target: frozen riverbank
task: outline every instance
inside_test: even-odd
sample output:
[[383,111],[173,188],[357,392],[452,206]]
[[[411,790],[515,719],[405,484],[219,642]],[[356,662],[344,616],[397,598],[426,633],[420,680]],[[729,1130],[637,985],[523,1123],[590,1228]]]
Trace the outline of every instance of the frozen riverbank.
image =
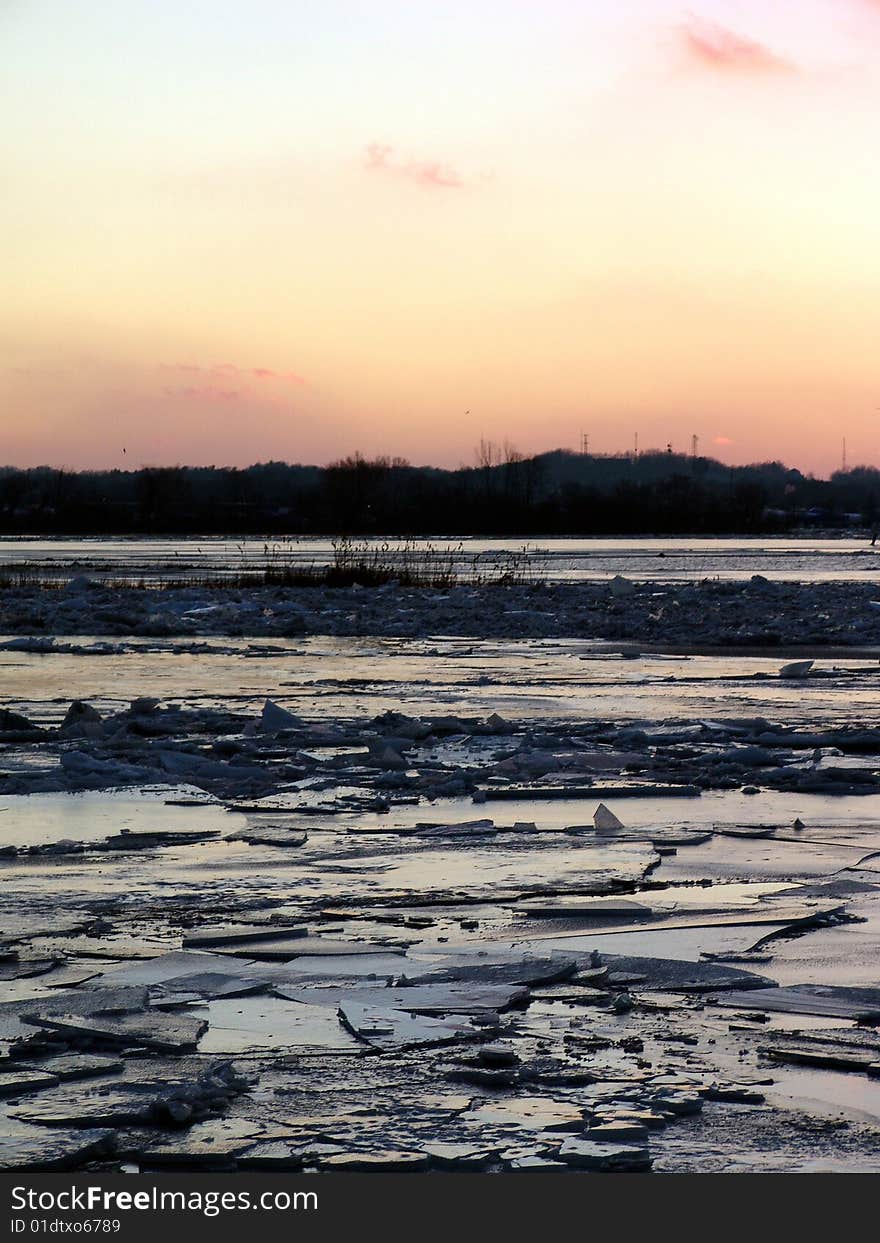
[[[355,544],[368,560],[377,552],[382,562],[401,558],[451,569],[460,581],[470,581],[475,567],[490,576],[513,561],[549,582],[607,581],[618,574],[640,581],[673,582],[711,580],[746,581],[756,573],[781,582],[860,581],[879,570],[880,550],[869,544],[866,533],[855,538],[851,531],[833,535],[806,531],[783,537],[579,537],[455,538],[436,536],[429,539],[365,538]],[[305,537],[294,539],[129,537],[125,538],[0,538],[0,575],[27,573],[63,582],[79,574],[130,581],[201,581],[207,578],[230,578],[271,568],[293,571],[333,565],[340,540],[328,537]]]
[[603,583],[406,589],[393,584],[378,588],[107,587],[82,577],[63,587],[9,587],[0,592],[0,634],[32,637],[38,643],[59,636],[79,635],[168,637],[205,636],[293,637],[303,635],[424,637],[438,635],[484,638],[582,638],[651,645],[757,647],[880,645],[880,584],[868,582],[781,583],[756,576],[744,583],[712,581],[674,585],[640,584],[619,578]]
[[[4,592],[0,655],[0,1168],[405,1170],[877,1169],[880,1131],[880,812],[880,666],[865,653],[880,637],[870,586],[733,584],[368,591],[107,590],[81,581],[69,589]],[[813,643],[825,653],[787,670],[786,646]],[[724,646],[712,656],[646,655],[655,647]]]

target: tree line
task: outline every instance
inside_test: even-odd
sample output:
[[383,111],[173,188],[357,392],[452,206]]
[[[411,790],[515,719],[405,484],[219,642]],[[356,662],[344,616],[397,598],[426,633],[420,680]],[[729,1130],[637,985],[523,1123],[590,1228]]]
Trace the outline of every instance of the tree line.
[[482,441],[472,466],[449,469],[414,466],[402,458],[350,456],[321,467],[271,461],[243,468],[182,466],[79,472],[49,468],[0,468],[0,534],[210,534],[505,535],[756,534],[787,531],[797,527],[874,527],[880,510],[880,470],[862,466],[821,481],[777,462],[731,468],[713,459],[660,452],[602,457],[559,450],[531,457],[520,455],[512,446]]

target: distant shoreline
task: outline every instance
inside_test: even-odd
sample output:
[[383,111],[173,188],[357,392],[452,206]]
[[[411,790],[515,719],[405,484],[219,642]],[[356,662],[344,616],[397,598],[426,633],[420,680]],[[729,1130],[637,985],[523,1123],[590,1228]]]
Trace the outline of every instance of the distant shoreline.
[[[871,530],[864,527],[799,527],[784,531],[744,533],[729,531],[658,534],[654,532],[629,532],[587,533],[577,532],[537,533],[528,529],[501,534],[476,531],[452,534],[435,531],[411,537],[429,543],[481,540],[499,543],[518,543],[538,541],[542,544],[581,541],[598,543],[656,541],[674,545],[703,541],[731,541],[755,543],[819,540],[871,540]],[[297,535],[292,535],[270,530],[264,532],[242,531],[213,532],[177,530],[159,533],[142,532],[93,532],[59,531],[46,533],[34,530],[14,533],[0,531],[0,545],[31,542],[56,543],[83,541],[167,542],[178,541],[225,543],[277,541],[302,542],[329,541],[342,537],[345,532],[329,529]],[[358,538],[374,543],[410,539],[408,533],[378,532],[363,535]]]
[[350,456],[323,467],[277,462],[259,463],[245,469],[183,466],[71,472],[43,467],[26,470],[0,466],[0,535],[76,535],[209,536],[236,531],[248,536],[298,537],[334,531],[357,537],[400,536],[427,538],[438,531],[460,539],[481,531],[486,537],[542,539],[556,537],[638,537],[645,533],[665,537],[788,535],[796,530],[873,530],[880,519],[880,470],[865,466],[835,473],[829,480],[813,478],[778,461],[731,467],[711,458],[653,451],[607,457],[556,450],[528,458],[488,446],[478,465],[453,469],[416,467],[399,458]]

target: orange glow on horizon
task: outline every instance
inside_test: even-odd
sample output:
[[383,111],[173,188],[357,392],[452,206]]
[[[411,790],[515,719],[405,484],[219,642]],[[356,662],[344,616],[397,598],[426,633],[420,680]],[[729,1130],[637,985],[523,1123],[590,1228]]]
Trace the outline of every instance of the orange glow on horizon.
[[[553,0],[542,6],[380,4],[358,16],[358,40],[346,34],[351,6],[329,0],[325,9],[258,0],[250,17],[230,10],[212,27],[162,1],[125,13],[85,0],[83,21],[22,6],[0,17],[13,69],[3,89],[9,130],[3,235],[10,241],[0,318],[0,463],[88,468],[176,462],[245,465],[265,459],[325,462],[357,449],[445,465],[471,464],[479,437],[512,442],[524,453],[577,445],[584,428],[597,452],[627,451],[633,439],[688,451],[691,437],[729,463],[779,459],[820,475],[837,468],[844,434],[850,463],[878,461],[875,322],[880,272],[880,183],[874,119],[880,99],[880,7],[861,0],[803,0],[797,20],[752,1],[710,0],[690,16],[666,0],[584,6]],[[83,67],[74,81],[65,67],[74,53]]]

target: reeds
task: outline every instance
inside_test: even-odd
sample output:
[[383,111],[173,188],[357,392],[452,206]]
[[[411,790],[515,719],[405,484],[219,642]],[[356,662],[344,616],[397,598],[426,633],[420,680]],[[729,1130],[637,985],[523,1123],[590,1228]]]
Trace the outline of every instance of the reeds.
[[462,544],[438,546],[420,541],[408,541],[395,545],[385,542],[378,544],[341,538],[333,542],[333,562],[323,569],[324,581],[329,586],[382,586],[395,583],[403,587],[428,587],[444,589],[462,585],[478,586],[534,584],[543,580],[543,566],[539,566],[536,553],[527,547],[514,551],[465,553]]
[[[282,587],[378,588],[395,585],[405,588],[449,589],[460,586],[539,586],[545,582],[546,563],[536,550],[526,545],[516,550],[465,552],[463,544],[438,546],[425,541],[377,542],[339,537],[332,542],[332,559],[326,563],[304,563],[297,560],[290,540],[264,544],[261,557],[250,556],[245,545],[237,545],[241,562],[226,571],[202,573],[194,567],[190,575],[182,575],[177,565],[173,577],[158,566],[146,574],[142,568],[130,574],[87,574],[96,586],[108,588],[203,589]],[[0,589],[41,588],[64,588],[68,576],[60,567],[47,574],[45,568],[36,562],[14,567],[0,567]]]

